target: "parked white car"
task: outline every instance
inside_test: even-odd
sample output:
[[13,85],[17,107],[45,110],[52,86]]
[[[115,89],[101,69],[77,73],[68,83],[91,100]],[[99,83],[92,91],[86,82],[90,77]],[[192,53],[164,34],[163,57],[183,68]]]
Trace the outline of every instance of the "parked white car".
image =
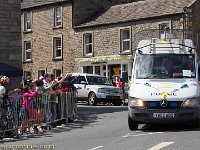
[[72,77],[76,77],[80,75],[80,80],[75,83],[74,85],[77,89],[78,87],[77,100],[80,101],[87,101],[89,105],[93,105],[93,106],[100,102],[107,103],[112,103],[117,106],[121,105],[124,95],[123,96],[123,91],[121,88],[115,87],[109,84],[109,82],[107,78],[103,76],[93,74],[79,73],[74,73],[73,72]]

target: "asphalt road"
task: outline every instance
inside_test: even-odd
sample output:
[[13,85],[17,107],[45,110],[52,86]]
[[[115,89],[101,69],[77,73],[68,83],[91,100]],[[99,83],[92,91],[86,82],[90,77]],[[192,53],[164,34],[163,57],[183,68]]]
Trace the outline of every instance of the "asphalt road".
[[[20,146],[26,149],[35,149],[44,149],[67,150],[156,150],[160,149],[167,150],[200,150],[200,129],[196,128],[189,124],[177,125],[154,125],[148,124],[139,126],[140,130],[136,131],[129,131],[127,123],[127,106],[95,106],[93,107],[83,104],[78,106],[79,117],[79,121],[73,123],[68,126],[64,127],[58,127],[53,129],[49,132],[46,132],[40,135],[30,135],[26,136],[21,139],[4,139],[0,144],[0,149],[15,149],[15,147]],[[29,148],[27,148],[27,144],[29,144]]]

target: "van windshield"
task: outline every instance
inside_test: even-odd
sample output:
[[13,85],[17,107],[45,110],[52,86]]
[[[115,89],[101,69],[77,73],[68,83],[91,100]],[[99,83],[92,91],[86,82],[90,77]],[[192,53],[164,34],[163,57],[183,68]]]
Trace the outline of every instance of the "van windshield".
[[110,85],[108,79],[106,77],[92,76],[87,76],[87,80],[89,85]]
[[135,70],[134,74],[137,76],[135,77],[139,79],[156,78],[163,78],[161,79],[170,78],[194,78],[196,77],[195,64],[195,58],[194,54],[138,54],[136,57]]

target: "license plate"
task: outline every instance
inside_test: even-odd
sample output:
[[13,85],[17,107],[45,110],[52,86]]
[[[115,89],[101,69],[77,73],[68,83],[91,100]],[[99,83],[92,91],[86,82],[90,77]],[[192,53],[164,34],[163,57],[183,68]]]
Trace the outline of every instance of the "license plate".
[[153,118],[174,118],[175,114],[174,116],[174,113],[153,113]]
[[117,93],[110,93],[111,96],[117,96]]

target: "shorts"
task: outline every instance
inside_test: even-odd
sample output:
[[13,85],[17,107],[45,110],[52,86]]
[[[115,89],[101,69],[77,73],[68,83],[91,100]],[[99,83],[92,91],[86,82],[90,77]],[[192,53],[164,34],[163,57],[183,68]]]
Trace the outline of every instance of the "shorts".
[[20,120],[21,119],[25,119],[25,118],[29,119],[30,116],[29,111],[29,110],[25,108],[21,108],[19,115]]

